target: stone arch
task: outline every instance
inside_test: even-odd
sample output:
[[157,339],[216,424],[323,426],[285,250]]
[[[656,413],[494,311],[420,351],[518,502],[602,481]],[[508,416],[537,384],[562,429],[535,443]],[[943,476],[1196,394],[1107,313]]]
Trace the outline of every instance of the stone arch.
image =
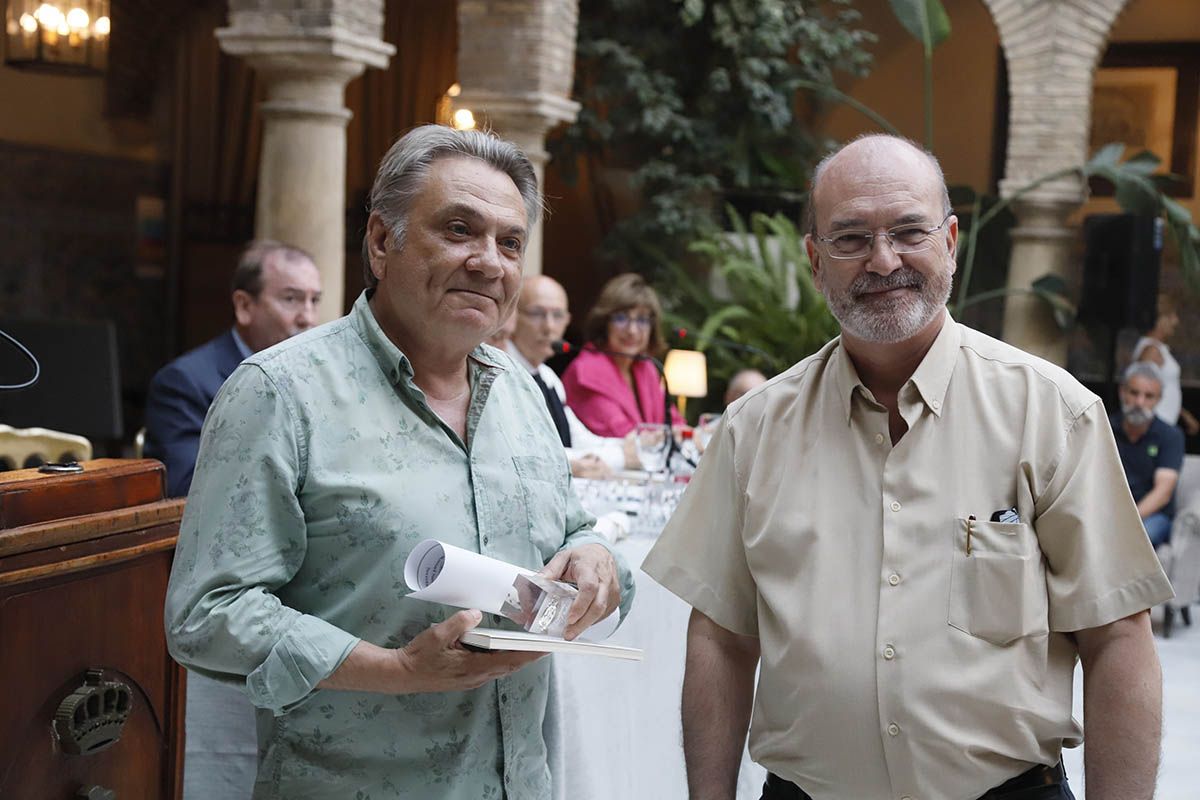
[[[540,182],[544,184],[544,167],[549,157],[544,146],[546,133],[557,124],[574,120],[581,106],[570,97],[573,81],[579,0],[473,0],[458,3],[459,44],[458,57],[458,81],[461,87],[455,106],[469,108],[501,135],[519,145],[533,162]],[[526,252],[525,273],[529,275],[542,272],[542,224],[540,220],[531,230]]]
[[1010,125],[1003,194],[1007,194],[1035,177],[1083,162],[1087,156],[1086,147],[1090,125],[1092,85],[1095,68],[1103,52],[1113,23],[1130,0],[983,0],[997,26],[1008,66],[1010,93]]
[[[1087,149],[1094,73],[1116,18],[1131,0],[982,0],[996,23],[1008,67],[1010,94],[1008,150],[1005,156],[1005,176],[1000,185],[1000,194],[1009,197],[1036,178],[1083,163],[1089,155]],[[1070,249],[1077,232],[1067,225],[1067,219],[1083,202],[1086,188],[1077,176],[1068,176],[1040,186],[1012,206],[1019,223],[1013,230],[1008,287],[1022,290],[1047,272],[1066,276]],[[1043,303],[1027,295],[1013,295],[1007,299],[1004,318],[1004,338],[1014,345],[1063,365],[1066,361],[1067,341]]]

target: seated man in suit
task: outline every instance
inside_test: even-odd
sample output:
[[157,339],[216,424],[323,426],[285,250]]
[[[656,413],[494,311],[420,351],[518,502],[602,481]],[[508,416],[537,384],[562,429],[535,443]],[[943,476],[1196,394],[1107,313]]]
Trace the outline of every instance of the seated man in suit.
[[185,496],[190,488],[202,425],[210,405],[221,385],[243,359],[313,326],[322,291],[320,275],[310,255],[299,249],[276,241],[260,240],[249,243],[242,253],[232,279],[232,300],[235,317],[235,326],[217,337],[177,358],[158,371],[149,386],[145,415],[146,437],[145,456],[162,460],[167,467],[168,496]]
[[1162,396],[1163,378],[1159,368],[1149,361],[1135,361],[1125,370],[1119,390],[1120,410],[1109,416],[1117,446],[1133,499],[1151,542],[1155,547],[1169,540],[1175,509],[1174,493],[1182,467],[1184,452],[1184,437],[1181,429],[1158,418],[1155,409]]
[[572,473],[575,477],[602,479],[611,477],[614,471],[639,466],[631,440],[628,447],[623,439],[601,437],[591,432],[565,404],[565,392],[561,380],[544,362],[554,353],[552,343],[561,339],[570,320],[567,295],[562,285],[547,275],[532,276],[525,281],[519,298],[515,327],[506,348],[515,362],[529,371],[545,397],[547,405],[568,457]]

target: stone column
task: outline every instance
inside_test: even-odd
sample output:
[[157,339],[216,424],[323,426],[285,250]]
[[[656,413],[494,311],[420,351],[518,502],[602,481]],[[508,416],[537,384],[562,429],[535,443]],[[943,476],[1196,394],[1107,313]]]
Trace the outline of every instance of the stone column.
[[[1068,258],[1078,231],[1077,227],[1067,225],[1067,219],[1080,205],[1080,194],[1076,191],[1057,197],[1049,192],[1015,201],[1012,208],[1019,222],[1011,231],[1012,248],[1007,286],[1011,289],[1026,289],[1037,279],[1047,274],[1068,275],[1073,271]],[[1044,300],[1027,293],[1022,292],[1009,295],[1006,299],[1003,327],[1003,337],[1005,341],[1021,349],[1065,367],[1067,359],[1067,338],[1054,319],[1052,311]]]
[[[577,0],[459,0],[458,14],[459,30],[458,79],[461,90],[454,107],[471,109],[479,125],[488,125],[498,134],[518,145],[529,157],[538,173],[539,185],[544,185],[544,167],[549,157],[544,147],[546,133],[558,124],[574,120],[581,106],[569,98],[572,86],[578,13]],[[525,263],[525,274],[542,273],[542,223],[532,228]]]
[[321,322],[337,318],[344,312],[346,125],[352,114],[344,105],[344,87],[368,66],[385,68],[395,48],[380,39],[383,26],[383,0],[230,0],[230,27],[216,31],[223,51],[245,58],[262,77],[268,97],[259,107],[263,117],[263,134],[257,190],[255,237],[276,239],[302,247],[313,255],[322,277],[324,295],[319,313]]
[[[1082,164],[1087,160],[1093,74],[1114,19],[1127,0],[983,0],[994,16],[1008,63],[1011,104],[1006,176],[999,186],[1002,197],[1013,197],[1035,180]],[[1008,287],[1019,291],[1006,298],[1003,337],[1009,343],[1061,365],[1066,364],[1067,340],[1044,301],[1018,290],[1028,289],[1034,279],[1050,273],[1069,278],[1073,267],[1068,258],[1078,229],[1067,226],[1067,219],[1083,202],[1086,187],[1077,173],[1044,184],[1013,203],[1018,225],[1014,228]]]

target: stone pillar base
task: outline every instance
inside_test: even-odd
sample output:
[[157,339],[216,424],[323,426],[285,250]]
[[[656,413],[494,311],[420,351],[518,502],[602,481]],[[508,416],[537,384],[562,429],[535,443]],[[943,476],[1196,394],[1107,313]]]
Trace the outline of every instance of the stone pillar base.
[[[1019,290],[1028,289],[1035,280],[1049,273],[1066,277],[1069,273],[1069,256],[1078,233],[1076,227],[1067,225],[1066,220],[1080,203],[1078,192],[1069,197],[1046,197],[1017,201],[1013,207],[1019,223],[1011,232],[1012,244],[1008,288]],[[1024,292],[1016,292],[1006,297],[1003,330],[1005,342],[1064,367],[1067,359],[1067,339],[1044,300]]]

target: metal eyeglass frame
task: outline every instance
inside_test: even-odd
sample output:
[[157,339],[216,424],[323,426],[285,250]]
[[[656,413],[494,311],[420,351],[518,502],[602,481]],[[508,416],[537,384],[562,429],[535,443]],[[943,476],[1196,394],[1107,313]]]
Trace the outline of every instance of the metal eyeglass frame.
[[[826,237],[818,234],[815,238],[824,245],[826,253],[830,258],[838,260],[856,260],[869,257],[873,250],[875,241],[879,236],[872,231],[863,229],[849,229],[836,232],[834,236]],[[945,226],[953,212],[948,212],[939,224],[931,228],[921,228],[919,223],[899,225],[884,231],[883,235],[896,254],[907,254],[920,252],[929,248],[933,236]],[[866,250],[861,253],[850,255],[835,253],[832,248],[832,244],[835,239],[846,234],[863,235],[866,239]],[[925,233],[926,237],[920,245],[915,247],[901,246],[905,249],[898,248],[894,237],[897,231],[919,229]]]

